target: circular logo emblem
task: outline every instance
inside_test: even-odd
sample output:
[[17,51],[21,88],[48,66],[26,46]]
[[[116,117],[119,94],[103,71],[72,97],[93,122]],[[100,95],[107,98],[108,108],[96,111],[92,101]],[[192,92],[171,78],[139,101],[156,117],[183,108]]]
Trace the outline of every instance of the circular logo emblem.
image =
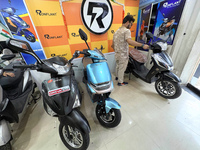
[[113,19],[113,12],[111,4],[109,0],[83,0],[81,8],[81,14],[82,20],[87,29],[91,32],[95,34],[104,34],[110,27],[112,23]]

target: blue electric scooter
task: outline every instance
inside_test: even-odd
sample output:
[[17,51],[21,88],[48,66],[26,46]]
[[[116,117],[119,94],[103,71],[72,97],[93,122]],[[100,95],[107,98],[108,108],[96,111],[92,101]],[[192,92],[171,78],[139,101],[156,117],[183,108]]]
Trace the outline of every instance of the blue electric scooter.
[[33,33],[26,29],[31,27],[21,18],[17,15],[13,14],[16,12],[16,9],[12,7],[9,7],[1,9],[1,12],[4,12],[8,14],[10,16],[8,16],[11,21],[16,27],[13,26],[9,24],[6,18],[5,19],[13,35],[14,34],[20,36],[24,35],[27,40],[31,42],[35,42],[36,40],[36,39]]
[[113,88],[113,83],[110,71],[105,57],[101,51],[102,51],[103,47],[101,47],[101,50],[95,49],[90,51],[90,47],[88,45],[87,40],[87,36],[85,32],[83,30],[79,29],[79,33],[82,40],[84,40],[88,48],[88,49],[81,51],[76,51],[77,55],[82,54],[84,54],[82,61],[84,68],[84,74],[83,81],[85,84],[91,99],[93,103],[97,102],[96,110],[96,114],[97,118],[102,126],[109,128],[115,127],[120,123],[121,119],[121,114],[120,109],[121,107],[119,103],[113,99],[109,97],[110,93]]

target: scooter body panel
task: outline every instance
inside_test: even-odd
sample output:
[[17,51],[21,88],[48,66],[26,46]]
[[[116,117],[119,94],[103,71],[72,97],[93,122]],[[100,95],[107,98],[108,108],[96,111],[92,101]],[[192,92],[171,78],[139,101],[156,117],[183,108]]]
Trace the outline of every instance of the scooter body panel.
[[[66,115],[72,111],[74,102],[77,97],[81,102],[81,97],[80,92],[78,89],[78,85],[76,81],[74,76],[68,75],[66,76],[61,76],[53,78],[47,81],[46,79],[42,84],[42,93],[44,102],[57,114],[60,115]],[[47,111],[46,108],[45,110]]]
[[65,125],[66,121],[70,126],[76,127],[82,131],[84,134],[85,132],[85,130],[88,134],[91,130],[90,126],[87,120],[83,114],[77,109],[73,109],[68,115],[63,116],[59,116],[59,120],[61,123],[61,124]]
[[121,106],[118,102],[113,99],[109,97],[105,99],[105,106],[106,112],[107,114],[110,110],[110,109],[114,108],[115,109],[120,109],[121,107]]
[[0,146],[3,146],[4,145],[11,140],[12,136],[11,135],[9,124],[6,120],[1,120],[0,123]]
[[88,82],[89,83],[97,84],[111,81],[112,80],[109,68],[107,62],[100,62],[98,63],[88,64],[86,68],[87,72],[87,76]]
[[175,82],[181,82],[181,80],[177,75],[172,72],[163,72],[163,78],[166,78],[171,80]]
[[18,27],[16,28],[24,29],[29,28],[28,24],[22,19],[18,16],[17,15],[13,15],[9,17],[13,24],[14,24]]
[[13,105],[10,101],[9,99],[3,99],[5,100],[1,101],[0,106],[0,120],[4,120],[4,119],[8,121],[10,123],[19,122],[19,118],[14,106]]

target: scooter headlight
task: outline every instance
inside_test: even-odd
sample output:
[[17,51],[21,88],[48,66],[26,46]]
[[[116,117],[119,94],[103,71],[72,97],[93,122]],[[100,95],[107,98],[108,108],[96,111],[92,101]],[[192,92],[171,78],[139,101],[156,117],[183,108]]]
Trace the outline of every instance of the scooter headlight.
[[173,67],[170,67],[166,61],[159,55],[157,54],[156,54],[152,55],[152,56],[158,65],[159,65],[164,68],[168,70],[173,70]]
[[75,101],[73,105],[73,108],[79,107],[81,105],[80,102],[78,95],[76,95]]
[[53,65],[57,71],[58,73],[58,75],[63,75],[67,73],[70,69],[70,68],[69,64],[67,64],[64,66],[59,65],[57,64],[53,64]]
[[155,43],[158,44],[161,48],[162,52],[163,51],[167,50],[167,43],[165,42],[159,42]]

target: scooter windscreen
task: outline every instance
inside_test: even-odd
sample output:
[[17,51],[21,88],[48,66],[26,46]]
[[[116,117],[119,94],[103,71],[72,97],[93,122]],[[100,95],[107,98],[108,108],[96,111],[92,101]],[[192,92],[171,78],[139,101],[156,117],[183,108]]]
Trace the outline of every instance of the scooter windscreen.
[[98,60],[105,60],[105,57],[102,52],[95,48],[94,50],[88,50],[88,53],[90,53],[90,58],[94,59],[95,61],[95,59]]

